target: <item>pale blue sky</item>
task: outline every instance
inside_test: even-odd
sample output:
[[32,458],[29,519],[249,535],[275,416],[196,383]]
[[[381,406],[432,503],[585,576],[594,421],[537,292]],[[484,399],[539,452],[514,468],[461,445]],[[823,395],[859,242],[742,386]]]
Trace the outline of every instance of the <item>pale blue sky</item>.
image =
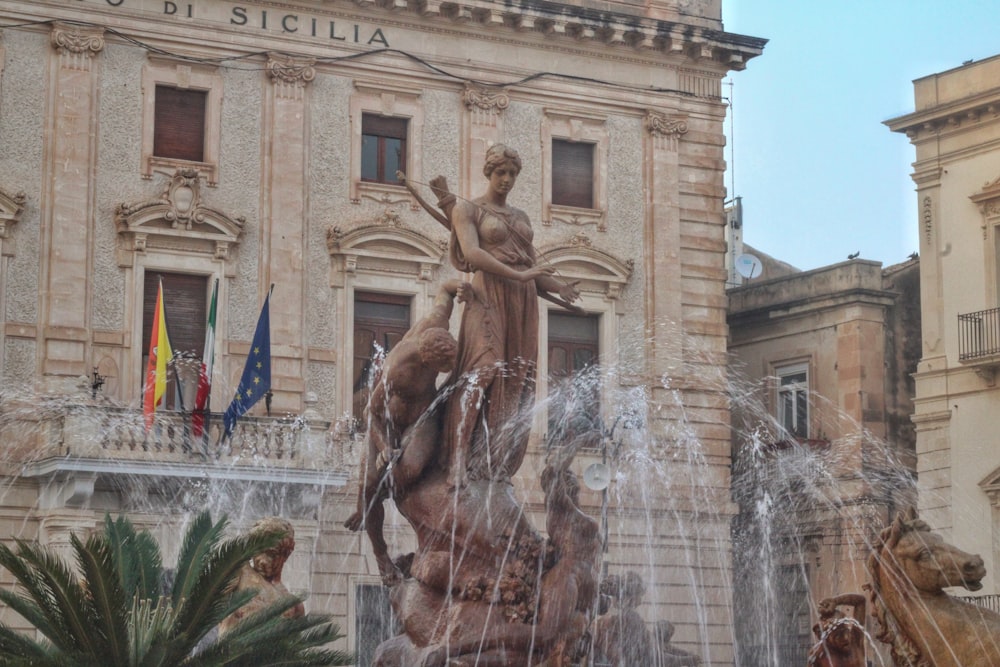
[[725,152],[732,169],[725,177],[730,196],[742,195],[744,208],[744,242],[804,270],[845,260],[851,252],[887,265],[902,261],[918,249],[915,188],[910,176],[915,151],[904,135],[890,132],[882,121],[914,111],[912,80],[959,66],[968,59],[982,60],[1000,53],[1000,2],[988,0],[723,0],[724,30],[769,39],[762,55],[750,61],[744,71],[731,73],[722,94],[732,99],[732,126],[727,118],[726,131],[733,132]]

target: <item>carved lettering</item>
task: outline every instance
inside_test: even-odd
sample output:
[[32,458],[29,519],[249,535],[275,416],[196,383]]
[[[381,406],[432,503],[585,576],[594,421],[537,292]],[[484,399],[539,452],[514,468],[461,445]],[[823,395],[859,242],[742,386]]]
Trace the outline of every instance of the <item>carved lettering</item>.
[[247,25],[248,19],[245,8],[237,6],[233,8],[232,12],[234,17],[230,19],[230,23],[234,25]]

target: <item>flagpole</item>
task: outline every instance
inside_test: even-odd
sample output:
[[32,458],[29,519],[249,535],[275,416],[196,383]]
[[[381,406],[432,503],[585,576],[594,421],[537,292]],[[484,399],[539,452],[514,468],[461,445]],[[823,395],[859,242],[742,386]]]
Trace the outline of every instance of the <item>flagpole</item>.
[[252,408],[254,404],[270,392],[271,382],[271,354],[269,301],[275,286],[272,282],[259,315],[244,368],[234,396],[223,415],[225,427],[219,444],[231,437],[238,419]]

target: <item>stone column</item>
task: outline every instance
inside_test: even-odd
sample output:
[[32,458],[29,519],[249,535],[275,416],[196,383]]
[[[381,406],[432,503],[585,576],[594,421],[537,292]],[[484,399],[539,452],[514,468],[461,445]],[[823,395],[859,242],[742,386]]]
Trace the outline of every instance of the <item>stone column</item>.
[[266,63],[270,84],[265,92],[263,154],[261,193],[261,287],[266,290],[272,282],[275,286],[270,305],[274,410],[299,412],[304,384],[306,266],[308,217],[307,172],[309,162],[308,139],[308,84],[315,78],[314,59],[295,59],[274,53]]
[[41,199],[42,239],[40,312],[41,326],[40,366],[44,376],[78,376],[87,373],[87,355],[90,308],[89,290],[93,259],[94,213],[94,174],[98,121],[98,55],[104,47],[103,29],[70,25],[56,22],[51,31],[51,53],[47,86],[47,124],[45,138],[43,195]]
[[644,240],[645,305],[647,338],[650,342],[647,358],[647,370],[653,379],[680,368],[682,364],[681,240],[680,223],[678,150],[680,137],[688,131],[685,119],[670,117],[660,112],[649,110],[645,118],[646,138],[646,214]]
[[468,112],[463,117],[463,139],[461,147],[461,170],[462,183],[457,186],[451,185],[452,189],[468,199],[474,197],[482,187],[483,180],[482,171],[486,152],[490,146],[503,141],[504,131],[504,111],[509,105],[509,97],[505,91],[493,90],[467,83],[462,95],[462,100]]

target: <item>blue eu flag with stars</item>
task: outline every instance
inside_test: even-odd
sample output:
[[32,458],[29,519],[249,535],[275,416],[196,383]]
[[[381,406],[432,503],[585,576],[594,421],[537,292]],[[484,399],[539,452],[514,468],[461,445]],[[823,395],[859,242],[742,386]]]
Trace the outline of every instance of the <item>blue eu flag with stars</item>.
[[236,394],[224,414],[225,429],[223,439],[229,437],[233,432],[237,419],[244,414],[269,391],[271,384],[271,360],[269,314],[270,291],[261,311],[244,370]]

